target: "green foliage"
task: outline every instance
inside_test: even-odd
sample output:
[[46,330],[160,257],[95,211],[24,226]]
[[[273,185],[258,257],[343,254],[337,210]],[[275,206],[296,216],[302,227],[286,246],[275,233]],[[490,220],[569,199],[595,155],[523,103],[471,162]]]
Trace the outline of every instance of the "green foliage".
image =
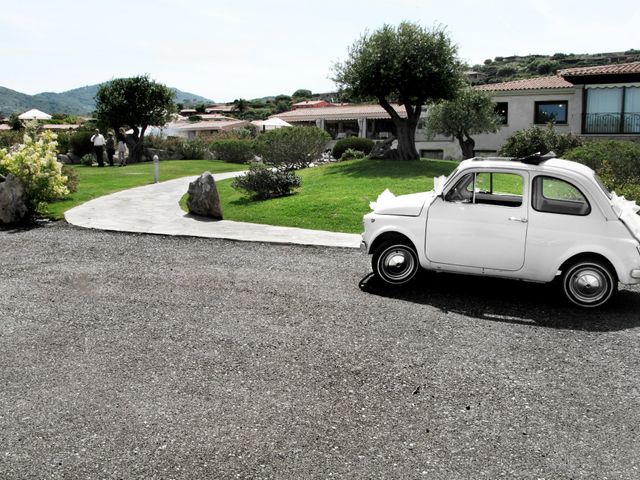
[[115,79],[102,85],[96,94],[96,116],[103,125],[116,129],[124,125],[144,131],[150,125],[165,125],[170,119],[171,114],[175,112],[174,92],[164,85],[151,80],[145,75],[128,78],[121,78]]
[[365,153],[359,150],[349,148],[343,152],[339,159],[340,161],[344,161],[360,159],[367,157]]
[[252,141],[246,140],[226,139],[228,140],[216,140],[210,143],[210,148],[216,159],[232,163],[246,163],[254,159],[254,146]]
[[255,143],[256,147],[256,153],[261,156],[264,163],[286,171],[306,167],[319,158],[330,138],[329,134],[323,130],[316,127],[307,127],[298,126],[275,129],[264,133],[258,136]]
[[205,113],[205,107],[204,103],[198,103],[195,107],[196,112],[199,113]]
[[124,125],[128,126],[133,129],[132,137],[135,141],[130,151],[129,161],[133,163],[141,161],[145,131],[149,125],[161,126],[166,124],[176,110],[174,102],[175,92],[164,85],[151,80],[145,75],[128,78],[119,78],[106,83],[101,86],[96,94],[96,115],[100,123],[115,130]]
[[87,153],[82,156],[81,160],[81,164],[90,167],[93,165],[95,159],[93,154],[91,153]]
[[74,133],[71,129],[66,131],[62,131],[58,132],[57,137],[57,150],[58,154],[66,154],[70,149],[71,143],[71,139]]
[[62,165],[61,174],[67,178],[66,186],[70,193],[75,193],[78,189],[78,177],[75,169],[68,165]]
[[16,113],[12,113],[9,118],[8,121],[8,125],[10,126],[12,130],[17,131],[22,130],[23,126],[21,121]]
[[14,145],[21,143],[24,134],[22,132],[14,130],[7,131],[0,131],[0,149],[3,148],[9,149]]
[[188,121],[191,122],[198,122],[202,120],[202,116],[198,115],[192,115],[188,117]]
[[176,145],[176,150],[184,159],[201,160],[207,158],[209,151],[209,147],[207,139],[197,136],[196,137],[180,141]]
[[429,30],[414,23],[403,22],[396,28],[387,24],[371,34],[366,33],[352,45],[349,51],[349,58],[342,63],[338,63],[334,69],[335,81],[344,88],[353,96],[360,98],[396,98],[401,104],[421,105],[428,101],[453,98],[462,82],[460,71],[460,64],[456,57],[457,49],[444,30],[440,28]]
[[614,190],[620,195],[624,195],[628,198],[640,201],[640,144],[629,141],[602,140],[589,142],[568,151],[564,154],[563,158],[580,162],[595,170],[609,189]]
[[91,154],[93,150],[93,145],[91,141],[91,137],[94,133],[93,130],[83,128],[77,130],[72,133],[68,139],[68,151],[73,152],[76,156],[82,157],[88,154]]
[[344,139],[338,140],[333,148],[332,152],[332,156],[337,159],[341,159],[342,156],[346,150],[351,149],[360,151],[367,155],[370,153],[374,146],[374,142],[370,139],[357,137],[350,137]]
[[297,89],[292,95],[293,98],[300,99],[300,100],[304,99],[308,99],[312,98],[313,94],[311,90],[303,89]]
[[499,155],[511,157],[523,157],[538,152],[543,154],[552,151],[559,156],[563,156],[566,151],[582,144],[581,140],[572,134],[565,134],[557,133],[551,123],[545,129],[535,126],[515,132],[506,139],[505,143],[499,151]]
[[264,200],[289,195],[295,188],[299,187],[301,182],[300,177],[290,171],[283,171],[270,168],[262,164],[252,164],[249,170],[245,175],[235,178],[232,183],[233,188],[244,191],[254,200]]
[[485,133],[495,133],[498,128],[498,119],[494,110],[495,104],[491,96],[485,92],[468,88],[461,91],[455,99],[441,102],[429,108],[424,130],[431,136],[437,133],[459,139],[469,138],[471,135]]
[[70,193],[67,187],[67,177],[62,174],[62,164],[56,159],[56,135],[49,131],[45,131],[40,137],[35,139],[25,134],[23,143],[16,150],[9,153],[5,150],[0,150],[0,174],[11,174],[18,178],[23,185],[27,196],[27,207],[30,215],[45,211],[47,203],[55,199],[63,198]]

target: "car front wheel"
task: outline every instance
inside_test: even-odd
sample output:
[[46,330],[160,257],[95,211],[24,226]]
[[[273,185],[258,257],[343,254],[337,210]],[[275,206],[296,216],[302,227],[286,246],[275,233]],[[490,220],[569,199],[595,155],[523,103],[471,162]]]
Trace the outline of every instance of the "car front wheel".
[[408,283],[414,278],[419,269],[419,263],[417,253],[413,247],[401,242],[390,242],[381,246],[374,254],[372,260],[372,267],[375,274],[386,283],[394,285],[400,285]]
[[562,287],[565,295],[570,301],[579,306],[589,308],[598,307],[605,304],[613,296],[617,289],[617,281],[609,266],[598,260],[590,260],[589,259],[579,261],[569,266],[562,275]]

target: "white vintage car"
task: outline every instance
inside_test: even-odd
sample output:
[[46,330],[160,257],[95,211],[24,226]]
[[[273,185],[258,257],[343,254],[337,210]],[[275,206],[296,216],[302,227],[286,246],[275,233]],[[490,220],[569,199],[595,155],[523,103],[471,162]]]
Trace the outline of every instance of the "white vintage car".
[[580,307],[597,307],[608,301],[617,290],[618,282],[625,284],[640,284],[640,218],[637,205],[608,191],[592,169],[576,162],[534,155],[523,159],[479,158],[463,161],[450,176],[435,179],[435,189],[429,192],[398,196],[386,191],[371,206],[374,211],[364,216],[363,251],[372,255],[373,272],[387,284],[400,285],[412,280],[420,267],[430,270],[509,278],[537,282],[550,282],[557,278],[567,298]]

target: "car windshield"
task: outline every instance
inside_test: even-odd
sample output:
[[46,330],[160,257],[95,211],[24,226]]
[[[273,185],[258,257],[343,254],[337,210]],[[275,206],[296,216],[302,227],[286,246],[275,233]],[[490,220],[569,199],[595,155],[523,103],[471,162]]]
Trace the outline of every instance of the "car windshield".
[[594,174],[594,177],[596,181],[600,187],[607,197],[607,198],[612,199],[612,195],[611,193],[605,185],[601,178],[596,174]]

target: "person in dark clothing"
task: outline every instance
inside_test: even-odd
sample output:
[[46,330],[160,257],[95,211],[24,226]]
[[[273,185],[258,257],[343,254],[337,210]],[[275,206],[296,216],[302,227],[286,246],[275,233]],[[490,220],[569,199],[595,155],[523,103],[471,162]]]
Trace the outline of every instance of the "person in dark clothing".
[[126,156],[125,158],[127,148],[126,145],[126,134],[124,128],[120,127],[116,137],[118,144],[118,149],[117,147],[118,152],[119,166],[126,166]]
[[114,166],[114,160],[113,160],[115,152],[115,142],[114,137],[112,132],[108,132],[108,136],[106,140],[106,150],[109,166]]

